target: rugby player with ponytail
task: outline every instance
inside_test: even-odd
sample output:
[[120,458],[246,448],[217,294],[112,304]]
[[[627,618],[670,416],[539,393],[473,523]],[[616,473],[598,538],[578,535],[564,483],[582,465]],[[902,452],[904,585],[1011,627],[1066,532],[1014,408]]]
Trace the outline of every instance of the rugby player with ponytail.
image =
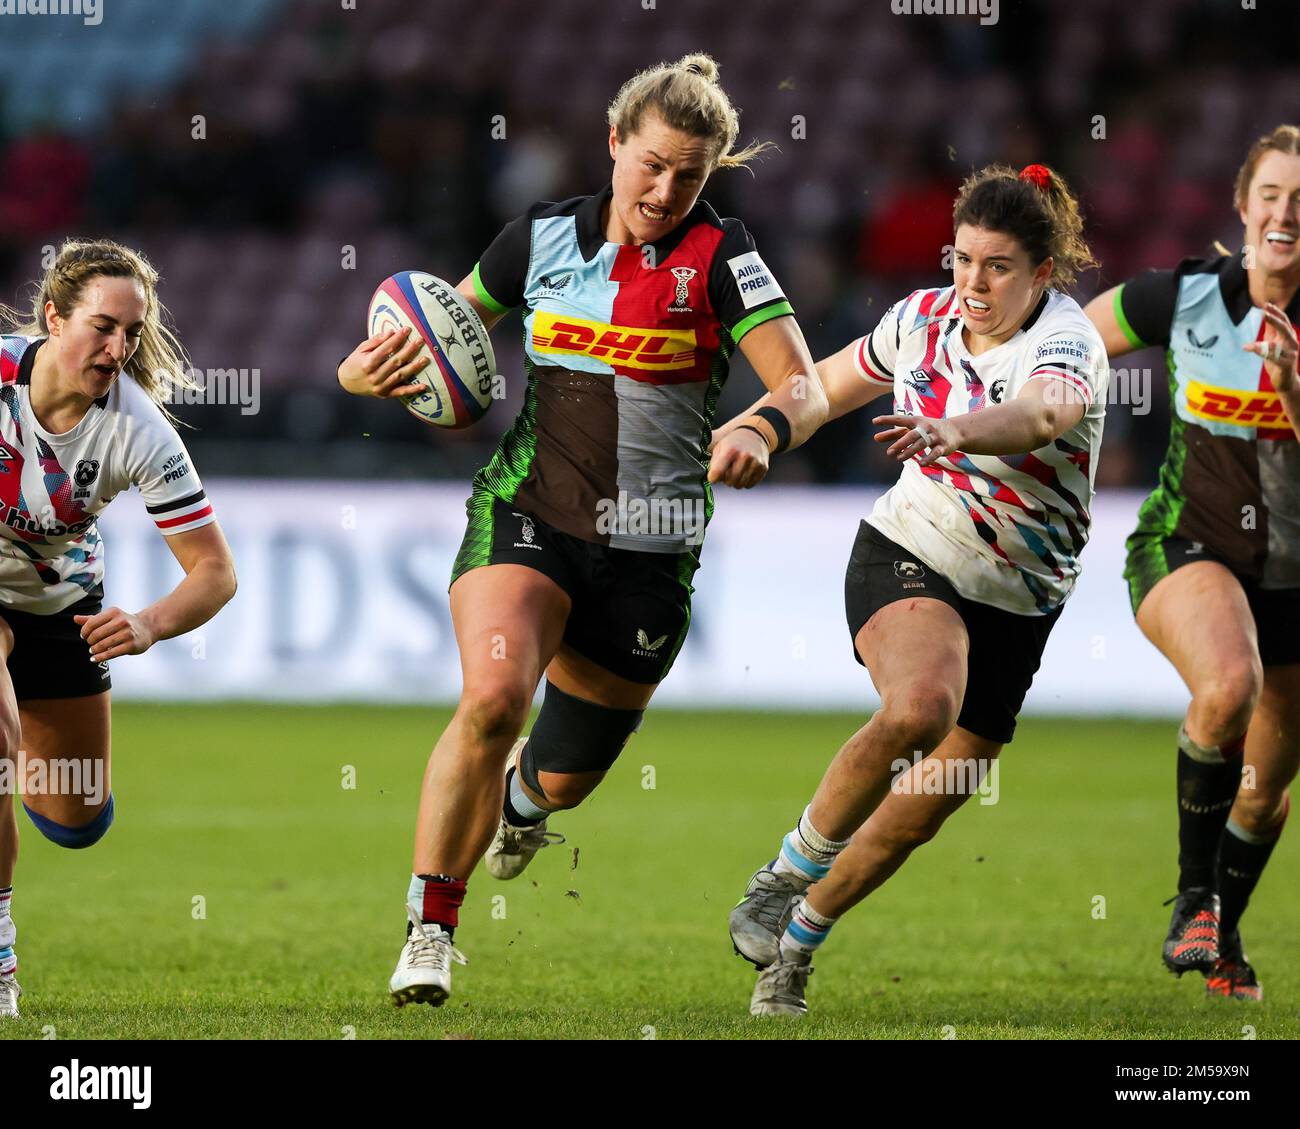
[[[523,309],[526,392],[521,412],[473,483],[466,534],[453,568],[450,602],[465,682],[456,713],[434,748],[424,777],[407,898],[408,938],[389,986],[394,1002],[442,1004],[450,992],[451,962],[464,959],[451,943],[470,874],[481,858],[494,878],[513,879],[556,834],[546,829],[552,813],[576,806],[597,787],[629,739],[687,636],[692,588],[715,482],[746,489],[763,480],[772,454],[800,445],[823,422],[827,405],[792,308],[740,220],[721,218],[699,197],[714,170],[742,167],[765,146],[735,151],[739,120],[707,55],[693,55],[637,73],[622,86],[608,112],[612,184],[594,195],[537,205],[506,226],[458,288],[490,328],[514,307]],[[364,342],[341,366],[338,378],[347,391],[389,397],[417,392],[418,344],[396,334]],[[738,346],[770,392],[770,401],[711,446],[713,416],[731,356]],[[546,677],[544,700],[528,737],[518,741],[541,678]],[[667,525],[637,520],[646,513],[676,515]]]
[[[144,653],[156,642],[190,631],[209,621],[234,594],[236,582],[232,556],[183,443],[163,406],[172,388],[190,381],[184,350],[165,325],[155,269],[137,252],[110,241],[68,241],[39,283],[30,318],[0,307],[9,331],[0,335],[0,655],[0,756],[5,779],[18,788],[0,788],[0,1017],[17,1018],[19,995],[12,900],[19,839],[15,794],[27,780],[63,779],[50,762],[79,760],[78,790],[66,792],[27,788],[21,800],[39,833],[66,849],[88,848],[107,833],[116,812],[109,774],[111,722],[109,662],[119,657]],[[138,487],[149,513],[186,575],[173,591],[137,613],[102,605],[105,560],[96,519],[114,497],[131,486]]]
[[1163,949],[1164,964],[1174,973],[1203,972],[1210,996],[1260,1001],[1263,989],[1244,951],[1238,923],[1287,820],[1290,786],[1300,766],[1300,383],[1297,379],[1297,326],[1300,316],[1300,126],[1282,125],[1253,143],[1237,176],[1233,203],[1245,230],[1241,253],[1185,260],[1173,269],[1149,270],[1095,298],[1086,309],[1113,356],[1156,345],[1166,348],[1171,400],[1170,442],[1157,487],[1143,505],[1129,541],[1125,573],[1137,625],[1179,672],[1192,697],[1177,738],[1178,892]]
[[[874,418],[888,454],[904,464],[899,478],[860,526],[845,581],[847,619],[856,659],[865,665],[881,698],[880,709],[842,747],[772,862],[758,871],[729,921],[733,945],[760,970],[749,1009],[754,1016],[803,1015],[813,956],[839,918],[889,878],[977,788],[969,768],[983,772],[1009,741],[1048,637],[1079,577],[1105,409],[1109,366],[1102,342],[1076,302],[1065,293],[1078,271],[1093,266],[1077,203],[1061,176],[1038,164],[1017,173],[1007,167],[989,167],[966,180],[955,203],[953,285],[914,292],[890,308],[873,331],[818,365],[833,419],[892,391],[892,411]],[[927,776],[966,785],[937,790],[922,785]]]

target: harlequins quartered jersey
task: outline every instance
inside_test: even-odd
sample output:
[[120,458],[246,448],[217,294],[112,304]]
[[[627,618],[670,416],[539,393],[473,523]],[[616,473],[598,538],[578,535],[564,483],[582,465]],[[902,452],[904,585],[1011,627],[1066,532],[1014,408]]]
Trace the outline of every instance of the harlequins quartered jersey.
[[106,395],[95,401],[75,428],[55,435],[42,428],[30,408],[30,383],[34,359],[44,339],[7,335],[0,338],[0,605],[35,614],[55,613],[102,589],[104,553],[95,518],[119,492],[134,484],[139,488],[151,517],[165,536],[192,530],[214,521],[214,513],[179,437],[160,409],[129,375],[120,375]]
[[537,205],[505,228],[473,269],[475,292],[484,305],[498,313],[522,305],[527,386],[523,409],[474,485],[580,539],[625,549],[676,554],[697,547],[712,508],[707,452],[715,408],[735,345],[755,326],[793,311],[740,221],[720,218],[703,201],[657,245],[621,245],[605,241],[602,213],[612,194],[608,187],[602,194]]
[[1088,538],[1096,464],[1102,438],[1109,372],[1105,346],[1073,298],[1047,290],[1033,314],[1012,338],[980,354],[971,356],[963,342],[961,309],[952,287],[916,292],[887,311],[873,333],[859,340],[855,356],[859,373],[868,382],[893,387],[895,413],[938,419],[975,412],[1015,399],[1029,381],[1056,381],[1080,395],[1087,407],[1081,420],[1050,444],[1028,453],[997,456],[956,452],[922,468],[914,458],[905,462],[897,484],[878,500],[867,522],[941,573],[963,597],[1018,614],[1043,615],[1057,608],[1071,593],[1080,570],[1079,556]]
[[[1135,347],[1166,346],[1171,398],[1171,436],[1158,485],[1140,510],[1138,531],[1201,542],[1240,575],[1270,588],[1300,587],[1300,446],[1261,359],[1242,347],[1263,337],[1263,311],[1252,304],[1241,254],[1210,259],[1186,259],[1173,270],[1154,270],[1141,273],[1117,290],[1114,308],[1119,325]],[[1293,324],[1300,322],[1299,294],[1285,311]]]

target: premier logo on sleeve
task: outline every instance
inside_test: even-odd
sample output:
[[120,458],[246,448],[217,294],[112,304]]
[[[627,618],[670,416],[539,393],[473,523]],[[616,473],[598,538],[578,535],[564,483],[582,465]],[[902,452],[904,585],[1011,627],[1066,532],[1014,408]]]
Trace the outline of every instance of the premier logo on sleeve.
[[727,264],[737,283],[745,308],[749,309],[766,302],[784,297],[783,292],[757,252],[750,252],[727,260]]

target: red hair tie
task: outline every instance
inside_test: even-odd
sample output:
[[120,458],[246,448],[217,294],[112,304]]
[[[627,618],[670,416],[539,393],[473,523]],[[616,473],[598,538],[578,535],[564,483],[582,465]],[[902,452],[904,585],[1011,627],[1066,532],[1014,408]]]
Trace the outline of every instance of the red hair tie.
[[1031,182],[1040,190],[1046,192],[1050,189],[1052,174],[1050,169],[1040,164],[1032,164],[1025,167],[1019,174],[1019,179]]

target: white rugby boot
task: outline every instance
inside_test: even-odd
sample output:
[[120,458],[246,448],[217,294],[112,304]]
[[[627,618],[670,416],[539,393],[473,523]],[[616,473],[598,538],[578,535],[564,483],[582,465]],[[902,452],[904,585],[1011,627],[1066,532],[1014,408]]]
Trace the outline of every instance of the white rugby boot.
[[730,911],[729,932],[736,952],[760,970],[778,960],[780,939],[791,918],[796,904],[811,883],[783,874],[778,874],[765,867],[754,874],[741,901]]
[[451,962],[467,965],[467,958],[452,945],[451,936],[436,924],[422,922],[408,903],[407,910],[412,928],[390,982],[390,991],[395,1006],[401,1007],[409,1003],[427,1003],[434,1007],[441,1006],[449,997],[451,990]]
[[[490,876],[502,880],[509,880],[518,876],[528,865],[539,850],[547,846],[563,844],[566,840],[562,834],[547,831],[547,822],[544,818],[537,824],[522,826],[511,825],[503,815],[493,839],[484,857],[484,864]],[[526,736],[515,743],[506,761],[506,774],[515,762],[516,755],[526,742]]]
[[811,959],[803,961],[789,960],[779,954],[777,960],[759,971],[750,1006],[750,1014],[757,1017],[799,1017],[807,1014],[806,992],[808,979],[813,972]]
[[22,993],[21,989],[13,976],[0,977],[0,1019],[7,1018],[19,1019],[18,1000]]

